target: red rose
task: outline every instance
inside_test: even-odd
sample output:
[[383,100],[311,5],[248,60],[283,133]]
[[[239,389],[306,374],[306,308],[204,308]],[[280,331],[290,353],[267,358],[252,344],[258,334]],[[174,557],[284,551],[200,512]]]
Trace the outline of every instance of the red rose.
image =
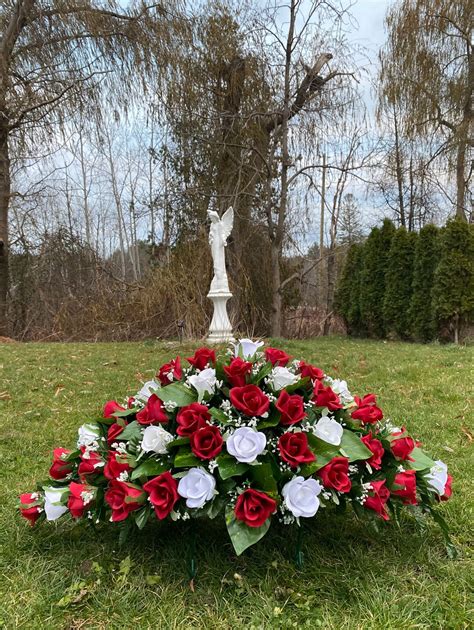
[[374,438],[369,434],[368,434],[360,438],[364,445],[374,454],[366,461],[374,470],[379,470],[381,467],[382,458],[385,452],[382,444],[379,440]]
[[73,469],[72,462],[64,461],[63,456],[69,455],[72,451],[62,448],[56,448],[53,452],[53,462],[50,468],[49,473],[52,478],[56,480],[61,480],[65,479],[67,475],[71,473]]
[[330,386],[325,387],[321,381],[317,380],[314,387],[313,392],[313,398],[314,402],[317,407],[327,407],[331,411],[343,408],[339,398],[331,388]]
[[118,441],[116,439],[123,431],[125,427],[117,423],[113,423],[108,429],[107,442],[109,446],[116,441]]
[[316,458],[314,454],[309,448],[306,434],[302,432],[286,432],[279,438],[278,445],[281,458],[292,467],[296,467],[299,465],[315,461]]
[[394,485],[402,487],[398,489],[391,489],[391,494],[402,498],[404,504],[415,505],[417,504],[416,493],[416,471],[412,470],[407,470],[396,475],[394,479]]
[[212,459],[221,452],[223,445],[223,440],[220,431],[216,426],[210,425],[206,425],[206,426],[195,431],[190,437],[190,443],[192,452],[201,459],[206,460]]
[[161,520],[167,517],[173,509],[179,498],[177,490],[178,484],[169,471],[167,471],[152,479],[143,485],[145,491],[149,493],[149,500],[154,507],[157,518]]
[[124,520],[128,517],[129,513],[142,507],[146,499],[146,495],[141,488],[127,482],[123,482],[116,480],[110,481],[108,489],[105,493],[105,500],[112,510],[112,521],[116,522]]
[[107,462],[104,469],[104,476],[110,480],[118,478],[122,472],[129,472],[131,468],[128,463],[123,456],[115,452],[109,452]]
[[238,496],[234,511],[235,516],[238,520],[243,521],[248,527],[261,527],[269,517],[276,511],[277,505],[276,501],[264,493],[253,489],[248,489]]
[[310,364],[308,364],[301,360],[299,367],[301,378],[309,377],[313,381],[318,380],[322,380],[324,377],[324,371],[317,367]]
[[452,483],[453,479],[451,475],[448,475],[447,481],[445,487],[443,496],[439,497],[441,501],[447,501],[452,495]]
[[245,386],[246,382],[246,376],[251,373],[252,369],[252,363],[244,360],[239,357],[235,357],[228,366],[224,366],[224,371],[228,379],[232,386],[238,387]]
[[267,361],[271,362],[273,366],[278,366],[285,367],[291,358],[287,353],[279,349],[273,348],[265,348],[265,356]]
[[153,393],[149,398],[145,407],[135,415],[137,422],[143,425],[150,425],[156,423],[168,423],[168,417],[164,410],[162,401]]
[[103,415],[104,419],[109,419],[114,418],[114,413],[119,411],[123,411],[126,409],[115,401],[113,400],[105,403],[103,411]]
[[80,450],[81,450],[81,461],[78,468],[78,473],[81,480],[86,479],[91,475],[94,475],[102,472],[102,468],[105,463],[100,454],[95,451],[87,451],[83,445]]
[[270,404],[268,398],[258,386],[249,384],[241,387],[233,387],[230,391],[229,395],[232,405],[238,410],[251,417],[256,416],[260,416],[267,412]]
[[34,525],[41,514],[40,507],[40,503],[38,499],[38,495],[35,493],[24,493],[20,495],[20,500],[21,506],[19,510],[22,516],[28,520],[33,527]]
[[385,480],[371,482],[372,488],[369,495],[364,502],[364,507],[374,511],[385,520],[390,520],[385,506],[390,496],[390,492],[385,485]]
[[197,370],[202,370],[209,364],[214,364],[216,361],[216,356],[214,351],[204,347],[197,350],[196,351],[193,357],[187,358],[187,361]]
[[[86,508],[93,500],[95,493],[95,488],[85,484],[79,484],[72,481],[69,487],[70,492],[67,505],[72,517],[77,519],[82,517]],[[87,500],[84,494],[91,495]]]
[[185,437],[191,436],[196,431],[206,426],[211,417],[207,407],[199,403],[192,403],[185,407],[181,408],[177,415],[176,421],[178,425],[176,431],[178,435]]
[[321,478],[324,486],[346,494],[351,490],[351,481],[348,475],[348,469],[349,461],[346,457],[338,456],[332,459],[329,463],[316,472]]
[[351,417],[364,423],[375,423],[383,418],[382,410],[376,406],[376,398],[374,394],[369,394],[361,398],[356,396],[354,399],[358,408],[351,413]]
[[397,438],[391,442],[391,450],[395,458],[399,460],[406,460],[413,461],[413,459],[409,456],[415,447],[415,441],[410,437],[404,437],[402,438]]
[[161,367],[156,375],[162,385],[165,386],[176,380],[180,380],[182,377],[182,370],[179,355],[175,359],[165,364]]
[[281,414],[280,420],[280,424],[285,426],[292,425],[302,420],[306,415],[304,408],[304,402],[302,397],[296,394],[290,395],[286,390],[282,390],[277,401],[276,401],[275,406]]

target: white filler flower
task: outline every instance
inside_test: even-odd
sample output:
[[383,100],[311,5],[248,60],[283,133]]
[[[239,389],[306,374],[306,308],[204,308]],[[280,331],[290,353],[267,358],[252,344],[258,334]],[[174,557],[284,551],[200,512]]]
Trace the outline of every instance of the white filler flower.
[[172,435],[160,426],[148,426],[144,431],[141,445],[141,449],[146,452],[154,452],[158,454],[167,454],[167,445],[174,439]]
[[308,518],[314,516],[318,510],[320,504],[318,496],[322,492],[322,487],[316,479],[310,478],[305,480],[301,475],[286,483],[282,490],[282,494],[284,498],[284,502],[289,511],[296,517],[303,517]]
[[136,395],[136,399],[137,398],[145,402],[148,401],[149,397],[160,387],[159,383],[153,380],[152,380],[145,383],[140,390]]
[[327,416],[323,416],[318,421],[314,427],[313,430],[314,435],[325,442],[338,447],[341,443],[343,432],[343,427],[334,419]]
[[437,460],[431,468],[429,473],[426,476],[426,480],[431,487],[441,496],[443,496],[445,491],[445,487],[448,479],[448,472],[447,465],[443,462],[441,460]]
[[79,449],[82,446],[87,446],[98,440],[101,435],[101,431],[99,425],[94,423],[86,423],[81,426],[78,430],[78,440],[77,445]]
[[187,474],[180,479],[178,486],[178,493],[181,497],[186,498],[186,505],[190,508],[201,508],[205,503],[213,498],[216,482],[214,477],[202,468],[191,468]]
[[272,388],[276,391],[283,389],[288,386],[295,384],[299,379],[299,377],[291,372],[290,370],[285,367],[278,366],[274,367],[268,378],[268,381]]
[[262,341],[255,342],[249,339],[241,339],[237,344],[233,344],[234,346],[234,353],[236,357],[241,355],[244,359],[251,358],[255,354],[260,347],[264,345],[264,342]]
[[197,390],[198,394],[199,400],[201,400],[206,392],[213,394],[215,390],[216,384],[216,374],[214,368],[206,368],[198,373],[188,377],[188,382]]
[[265,434],[250,427],[240,427],[227,439],[226,446],[228,453],[232,455],[238,461],[244,463],[251,463],[264,451],[266,444],[266,438]]
[[44,508],[47,520],[52,521],[56,520],[62,516],[69,509],[65,506],[60,504],[61,496],[68,488],[43,487],[45,497]]

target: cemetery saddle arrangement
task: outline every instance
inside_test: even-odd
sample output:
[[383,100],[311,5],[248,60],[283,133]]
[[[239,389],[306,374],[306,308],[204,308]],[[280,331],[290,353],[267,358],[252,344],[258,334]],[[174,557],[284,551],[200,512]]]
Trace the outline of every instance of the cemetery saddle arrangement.
[[276,518],[285,525],[302,525],[304,519],[317,518],[320,509],[352,507],[357,517],[397,521],[401,510],[411,510],[417,520],[431,513],[449,541],[446,523],[434,507],[451,496],[451,478],[443,461],[433,461],[403,427],[396,427],[385,417],[373,393],[360,397],[351,394],[345,381],[331,378],[319,367],[290,357],[286,352],[244,338],[219,358],[213,349],[199,348],[184,367],[179,356],[161,367],[152,381],[146,383],[137,394],[120,404],[113,400],[106,402],[101,418],[81,425],[76,449],[55,448],[48,481],[38,484],[36,491],[20,495],[19,512],[33,524],[65,517],[94,524],[107,520],[119,525],[122,539],[135,524],[140,530],[152,519],[176,521],[224,516],[231,542],[237,555],[261,539]]

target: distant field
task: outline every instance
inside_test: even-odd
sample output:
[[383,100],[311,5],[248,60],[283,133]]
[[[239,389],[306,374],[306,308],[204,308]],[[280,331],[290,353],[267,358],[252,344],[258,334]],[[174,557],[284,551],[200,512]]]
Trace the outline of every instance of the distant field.
[[[74,445],[78,425],[97,416],[105,400],[136,392],[140,379],[148,380],[165,359],[178,353],[177,344],[133,343],[85,344],[0,344],[0,463],[2,495],[0,515],[0,628],[102,629],[173,628],[246,629],[272,628],[389,629],[460,629],[474,626],[471,585],[474,568],[469,550],[473,528],[473,427],[472,409],[474,348],[377,342],[327,338],[310,341],[282,341],[278,344],[293,355],[314,362],[330,374],[347,380],[352,393],[376,392],[385,415],[417,436],[430,454],[445,461],[454,477],[454,497],[441,510],[453,530],[453,540],[461,552],[457,560],[448,560],[441,535],[434,524],[423,534],[413,531],[411,523],[381,527],[380,536],[369,532],[356,519],[321,511],[305,533],[305,566],[298,572],[292,561],[293,530],[274,526],[262,542],[236,559],[223,523],[199,523],[197,553],[199,568],[194,594],[187,585],[188,524],[149,526],[120,549],[113,526],[95,531],[66,524],[46,525],[32,531],[14,510],[18,492],[32,489],[36,480],[46,478],[53,447]],[[179,353],[185,357],[195,346],[189,346]]]

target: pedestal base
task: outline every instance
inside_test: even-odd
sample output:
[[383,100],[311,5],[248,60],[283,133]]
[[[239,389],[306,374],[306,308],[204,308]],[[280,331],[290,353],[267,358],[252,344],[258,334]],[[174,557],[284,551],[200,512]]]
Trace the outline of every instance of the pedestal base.
[[214,310],[207,341],[209,343],[219,343],[233,341],[232,326],[228,316],[226,304],[232,294],[224,291],[220,292],[214,291],[216,292],[209,292],[207,297],[212,300],[214,306]]

